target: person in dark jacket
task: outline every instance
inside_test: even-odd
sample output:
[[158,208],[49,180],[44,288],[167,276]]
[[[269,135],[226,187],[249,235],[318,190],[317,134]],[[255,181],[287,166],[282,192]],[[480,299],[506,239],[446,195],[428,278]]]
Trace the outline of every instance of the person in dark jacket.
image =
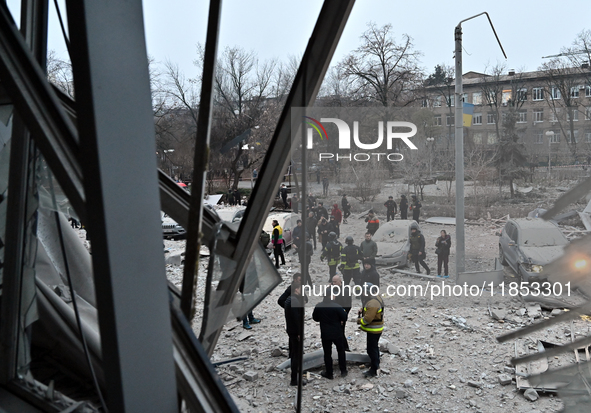
[[388,222],[392,219],[393,221],[397,211],[397,205],[393,198],[393,196],[389,196],[389,198],[384,205],[386,207],[387,213],[387,222]]
[[324,248],[321,257],[321,261],[324,261],[325,257],[328,261],[329,269],[330,276],[328,281],[330,282],[333,276],[336,275],[337,267],[340,263],[342,250],[343,248],[341,243],[336,239],[336,235],[334,232],[330,232],[328,236],[329,241]]
[[399,204],[400,208],[400,215],[401,215],[400,219],[405,220],[407,219],[408,209],[408,203],[407,199],[405,195],[401,195],[401,199]]
[[293,229],[292,234],[292,240],[293,240],[292,244],[294,247],[296,254],[299,249],[300,245],[304,238],[304,233],[302,225],[302,221],[298,218],[296,227]]
[[380,278],[379,274],[376,269],[375,264],[375,258],[368,258],[364,260],[364,269],[361,274],[361,280],[360,284],[362,285],[365,283],[370,283],[374,285],[380,286]]
[[301,294],[301,284],[297,282],[293,282],[291,286],[291,294],[286,300],[284,304],[284,313],[286,321],[286,329],[289,339],[289,356],[291,363],[291,379],[290,386],[298,386],[298,377],[297,373],[300,359],[299,354],[299,345],[301,338],[301,330],[302,313],[304,310],[304,301]]
[[321,219],[321,217],[325,217],[328,221],[329,218],[329,215],[327,209],[323,206],[323,202],[318,202],[318,206],[316,208],[316,215],[317,219]]
[[322,302],[318,303],[314,309],[312,317],[316,321],[320,323],[321,338],[324,356],[325,371],[321,372],[321,376],[331,380],[334,378],[333,373],[332,346],[334,344],[337,350],[339,366],[341,373],[341,377],[347,376],[346,358],[343,337],[342,326],[347,318],[347,314],[343,307],[331,299],[330,295],[327,295]]
[[384,317],[384,303],[382,299],[379,295],[379,288],[376,288],[367,282],[364,286],[364,293],[361,297],[363,307],[359,310],[357,322],[360,325],[360,329],[367,333],[367,353],[370,358],[370,369],[364,373],[364,377],[376,377],[380,364],[379,340],[383,331]]
[[319,241],[322,245],[322,249],[325,249],[324,248],[328,242],[329,227],[326,218],[322,217],[319,224],[318,223],[318,228],[317,232],[319,236]]
[[299,214],[299,203],[300,201],[296,193],[291,197],[290,202],[292,211],[296,214]]
[[309,234],[310,234],[311,240],[313,243],[314,251],[317,247],[316,234],[318,222],[313,211],[309,211],[308,216],[306,223],[306,229]]
[[360,244],[360,248],[364,258],[375,258],[377,255],[378,251],[378,247],[375,241],[372,240],[372,234],[368,232],[365,234],[365,238],[364,241]]
[[316,199],[313,195],[312,193],[309,193],[307,200],[308,206],[311,209],[315,207],[316,205]]
[[437,273],[438,277],[441,277],[442,264],[443,264],[445,273],[443,277],[448,279],[449,275],[448,264],[450,252],[451,244],[451,237],[447,234],[445,230],[441,230],[440,235],[437,240],[435,245],[436,247],[436,252],[438,256]]
[[373,236],[379,227],[379,220],[375,214],[373,210],[370,210],[366,219],[365,218],[365,222],[367,222],[367,231]]
[[234,200],[234,205],[240,205],[240,201],[241,197],[239,189],[235,189],[233,192]]
[[413,213],[413,217],[412,219],[419,223],[420,210],[422,207],[422,205],[419,200],[418,200],[416,195],[412,195],[411,197],[412,199],[410,207]]
[[283,202],[284,208],[285,210],[289,209],[289,206],[287,202],[288,191],[284,183],[281,185],[280,194],[281,198]]
[[335,216],[333,215],[330,216],[330,221],[328,222],[328,226],[329,232],[333,232],[335,233],[337,238],[339,238],[340,233],[339,228],[339,226]]
[[349,285],[352,278],[356,284],[360,284],[360,261],[363,261],[364,257],[359,247],[354,244],[354,238],[348,235],[345,241],[346,245],[342,250],[341,259],[342,264],[341,269],[345,285]]
[[309,273],[309,267],[313,253],[313,246],[310,241],[310,237],[307,231],[304,236],[306,240],[306,255],[304,258],[304,251],[303,244],[298,250],[299,261],[303,266],[303,284],[307,284],[310,286],[314,285],[312,283],[311,277]]
[[344,194],[342,198],[341,203],[343,214],[343,223],[347,225],[347,219],[351,214],[351,205],[348,200],[346,194]]
[[424,237],[417,228],[412,227],[411,231],[411,235],[409,239],[410,245],[410,253],[417,273],[420,273],[419,264],[426,270],[427,275],[430,275],[430,270],[424,260],[426,256],[425,251],[425,241]]
[[[250,294],[254,293],[259,284],[256,275],[256,269],[254,265],[253,261],[251,261],[248,267],[247,272],[243,278],[240,286],[239,290],[242,295],[242,300],[245,301],[244,294]],[[251,324],[256,324],[261,323],[261,320],[254,317],[252,309],[242,319],[243,324],[243,328],[250,330],[252,328]],[[245,289],[245,281],[247,278],[248,273],[254,271],[254,277],[248,277],[250,282],[249,284]]]
[[[335,302],[342,306],[347,314],[347,318],[350,311],[352,307],[352,298],[349,290],[342,290],[343,285],[341,277],[338,275],[336,275],[332,278],[331,285],[337,286],[341,288],[340,294],[332,297]],[[344,345],[345,343],[345,351],[350,351],[346,334],[346,319],[342,326]]]
[[[295,281],[296,282],[301,285],[302,279],[301,273],[297,272],[293,274],[292,283],[290,284],[279,298],[277,302],[280,307],[285,308],[285,303],[290,296],[292,292],[292,285]],[[303,296],[304,302],[306,303],[308,302],[308,298],[307,296]]]

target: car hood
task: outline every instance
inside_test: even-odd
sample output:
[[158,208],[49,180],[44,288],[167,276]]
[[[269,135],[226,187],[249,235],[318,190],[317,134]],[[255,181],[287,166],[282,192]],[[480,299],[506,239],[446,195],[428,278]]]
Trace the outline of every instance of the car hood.
[[388,257],[394,254],[401,252],[407,244],[407,242],[376,242],[378,248],[378,252],[377,257]]
[[522,251],[526,258],[530,259],[532,264],[543,265],[547,264],[555,260],[560,257],[564,254],[564,246],[548,246],[546,247],[521,247],[521,251]]

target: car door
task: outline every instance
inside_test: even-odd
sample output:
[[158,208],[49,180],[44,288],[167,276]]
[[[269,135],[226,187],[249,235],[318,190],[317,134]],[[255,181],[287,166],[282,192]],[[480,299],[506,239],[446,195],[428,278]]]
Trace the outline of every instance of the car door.
[[286,245],[287,246],[291,245],[292,241],[292,237],[291,233],[292,229],[291,222],[291,217],[287,216],[284,221],[283,228],[283,235],[284,241]]

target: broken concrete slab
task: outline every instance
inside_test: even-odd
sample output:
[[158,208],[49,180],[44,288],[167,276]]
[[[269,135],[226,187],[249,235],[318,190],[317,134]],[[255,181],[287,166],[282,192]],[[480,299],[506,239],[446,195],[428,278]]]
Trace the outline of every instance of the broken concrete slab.
[[258,379],[258,372],[252,371],[248,371],[243,374],[243,378],[248,381],[254,381]]
[[[430,217],[425,220],[425,222],[429,223],[447,225],[456,225],[456,218],[454,217]],[[465,219],[464,222],[468,221],[469,220]]]
[[482,383],[474,381],[467,381],[467,385],[471,387],[477,388],[481,388],[482,387]]
[[392,343],[388,343],[386,350],[389,353],[394,355],[398,355],[400,352],[400,351],[399,347],[398,347]]
[[492,317],[496,320],[503,320],[507,317],[507,313],[505,310],[495,309],[491,309],[491,313]]
[[536,401],[539,397],[539,396],[536,390],[532,389],[527,389],[524,393],[524,397],[528,400],[532,402]]
[[284,355],[281,349],[277,348],[276,348],[271,351],[271,356],[274,357],[280,357]]
[[237,341],[243,341],[250,337],[254,335],[254,333],[248,331],[244,331],[246,332],[242,332],[237,338]]
[[542,310],[540,305],[539,304],[535,304],[527,307],[527,312],[528,316],[534,318],[538,318],[542,316]]
[[488,286],[492,283],[494,287],[500,284],[504,281],[504,271],[503,267],[498,258],[495,258],[494,269],[489,271],[482,271],[464,272],[458,274],[456,284],[461,285],[465,283],[469,286],[475,285],[480,286],[484,284]]
[[498,376],[498,380],[500,384],[504,386],[507,385],[511,384],[512,380],[511,376],[507,374],[502,374]]

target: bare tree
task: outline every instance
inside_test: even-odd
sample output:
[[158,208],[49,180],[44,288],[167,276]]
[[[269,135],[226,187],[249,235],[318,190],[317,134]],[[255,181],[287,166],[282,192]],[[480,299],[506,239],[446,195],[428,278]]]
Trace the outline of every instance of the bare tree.
[[337,66],[350,83],[354,99],[365,101],[372,101],[384,106],[405,106],[414,101],[414,95],[409,92],[415,90],[421,79],[422,73],[419,67],[419,58],[422,54],[415,49],[411,38],[407,34],[402,35],[401,43],[397,43],[391,33],[393,27],[389,24],[382,27],[377,26],[373,23],[369,23],[367,31],[361,35],[361,45],[347,56]]
[[47,76],[49,81],[68,96],[74,99],[74,88],[72,66],[70,61],[65,60],[58,58],[56,52],[53,50],[49,50],[47,58]]

